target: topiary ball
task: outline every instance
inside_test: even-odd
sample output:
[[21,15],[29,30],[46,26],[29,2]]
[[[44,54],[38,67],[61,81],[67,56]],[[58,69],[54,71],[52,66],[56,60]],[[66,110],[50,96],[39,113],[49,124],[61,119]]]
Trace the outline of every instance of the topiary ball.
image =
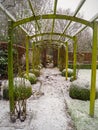
[[36,78],[35,74],[31,73],[28,74],[30,75],[24,74],[24,78],[25,78],[29,80],[31,84],[35,84],[37,82],[37,78]]
[[[78,79],[78,80],[73,81],[70,86],[69,92],[69,96],[74,99],[84,100],[87,101],[85,100],[90,100],[90,85],[88,81],[84,80],[82,80]],[[98,98],[97,94],[98,96],[98,90],[96,93],[96,98]]]
[[88,89],[80,88],[76,86],[72,86],[74,87],[70,87],[69,92],[70,97],[74,99],[87,100],[91,99],[90,98],[90,91]]
[[[74,76],[73,75],[73,70],[69,68],[68,69],[68,77]],[[63,69],[62,74],[62,76],[65,76],[66,72],[66,69]]]
[[34,69],[30,69],[30,73],[36,74],[35,75],[36,77],[40,76],[40,70],[36,69],[32,70]]

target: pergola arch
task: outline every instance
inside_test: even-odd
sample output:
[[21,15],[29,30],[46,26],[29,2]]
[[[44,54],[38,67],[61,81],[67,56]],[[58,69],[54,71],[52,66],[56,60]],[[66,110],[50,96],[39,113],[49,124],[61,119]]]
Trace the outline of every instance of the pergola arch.
[[54,33],[56,32],[50,33],[52,32],[47,32],[45,33],[41,33],[30,36],[29,35],[30,40],[32,38],[43,36],[48,35],[60,36],[67,37],[71,39],[73,39],[73,37],[72,36],[60,33]]
[[23,19],[15,22],[13,26],[14,27],[24,24],[31,21],[43,19],[55,19],[66,20],[70,20],[71,21],[80,23],[90,27],[94,27],[93,26],[92,22],[88,21],[87,20],[76,17],[65,15],[57,14],[53,15],[55,14],[46,14],[48,15],[43,15],[39,16],[41,15],[36,16],[32,16],[28,18]]
[[[9,28],[8,33],[9,31],[8,51],[9,52],[8,57],[9,61],[8,62],[8,70],[9,80],[10,92],[9,90],[10,96],[10,111],[13,112],[14,101],[13,100],[13,61],[12,46],[13,42],[12,44],[13,35],[12,37],[13,32],[13,28],[17,27],[18,26],[25,32],[27,36],[26,40],[27,58],[28,56],[28,40],[34,38],[41,36],[47,35],[51,35],[50,41],[54,41],[54,39],[52,39],[52,35],[57,35],[61,37],[63,36],[73,40],[75,44],[74,45],[74,58],[75,56],[74,63],[74,74],[76,74],[76,56],[77,40],[76,35],[85,29],[87,26],[92,28],[93,30],[93,41],[92,58],[92,67],[91,82],[91,86],[90,109],[90,114],[93,118],[94,114],[95,99],[96,85],[96,63],[97,53],[98,35],[98,22],[95,20],[98,18],[98,14],[97,14],[90,20],[89,21],[81,18],[76,17],[77,14],[83,5],[85,1],[86,0],[81,0],[81,1],[75,12],[73,16],[71,16],[59,14],[56,13],[57,9],[57,5],[58,1],[56,0],[54,0],[54,9],[53,14],[48,14],[40,15],[36,16],[33,9],[32,5],[31,0],[27,0],[27,1],[29,4],[30,8],[32,12],[32,16],[27,18],[24,18],[20,20],[16,20],[2,5],[0,2],[0,6],[1,10],[12,20],[9,23]],[[43,33],[41,32],[41,28],[39,27],[38,20],[40,20],[40,19],[44,20],[45,19],[51,19],[53,20],[52,25],[52,29],[50,33]],[[77,32],[75,35],[71,36],[65,34],[66,31],[70,25],[72,21],[74,22],[78,22],[78,23],[83,24],[86,26]],[[54,32],[54,28],[55,22],[56,19],[63,20],[68,20],[70,21],[68,25],[66,26],[61,34],[59,33]],[[32,21],[36,21],[35,22],[37,26],[38,30],[39,33],[35,34],[31,36],[29,34],[26,29],[21,26],[23,24],[25,24]],[[65,42],[68,48],[68,42],[66,41],[62,41],[60,39],[55,42],[60,42],[65,44]],[[36,43],[39,42],[43,42],[41,41],[37,41],[36,39]],[[66,70],[67,68],[68,64],[67,66],[66,64]],[[27,65],[27,70],[28,68],[28,64]],[[27,61],[28,62],[28,58]]]

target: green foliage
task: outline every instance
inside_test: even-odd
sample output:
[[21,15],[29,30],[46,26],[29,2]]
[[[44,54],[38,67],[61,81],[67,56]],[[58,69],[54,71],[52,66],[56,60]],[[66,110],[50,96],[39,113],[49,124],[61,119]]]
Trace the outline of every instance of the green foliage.
[[3,51],[5,50],[0,50],[0,72],[1,76],[6,76],[7,74],[8,59],[7,54],[9,52],[7,50]]
[[[77,85],[72,84],[70,87],[69,92],[70,97],[74,99],[77,99],[87,101],[85,100],[90,100],[90,89],[89,89],[85,87],[80,87],[77,83]],[[96,100],[98,97],[98,90],[96,93]]]
[[[19,86],[18,87],[14,86],[14,100],[23,100],[29,98],[32,94],[32,88],[31,87]],[[9,90],[7,87],[5,90],[4,88],[3,94],[3,98],[7,100],[9,99]]]
[[36,74],[30,73],[28,74],[30,75],[24,74],[24,78],[28,79],[29,80],[31,84],[35,84],[37,80],[36,76],[34,75]]
[[74,86],[70,88],[69,93],[70,97],[74,99],[87,100],[91,99],[90,98],[90,91],[89,90],[84,88],[79,88],[78,86]]
[[32,70],[34,69],[30,69],[30,73],[36,74],[35,75],[36,77],[40,76],[40,70],[36,69]]
[[[68,68],[68,77],[74,76],[73,75],[73,70]],[[66,72],[66,69],[63,69],[62,74],[62,76],[65,76]]]

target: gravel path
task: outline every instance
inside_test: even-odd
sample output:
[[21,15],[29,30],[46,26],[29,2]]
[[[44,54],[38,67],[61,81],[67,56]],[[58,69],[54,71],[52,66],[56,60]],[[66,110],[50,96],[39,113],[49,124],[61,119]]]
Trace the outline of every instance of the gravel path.
[[[46,68],[48,69],[42,69],[41,71],[41,75],[39,79],[42,83],[41,89],[39,87],[39,83],[33,85],[33,90],[35,89],[38,91],[37,96],[32,96],[28,99],[27,104],[27,118],[24,123],[23,121],[21,124],[20,120],[17,120],[16,123],[10,123],[8,110],[9,112],[8,106],[8,102],[6,101],[0,101],[2,105],[0,109],[1,112],[2,110],[0,117],[0,130],[75,130],[73,122],[67,111],[68,111],[67,108],[66,101],[65,101],[61,87],[61,86],[66,89],[67,87],[67,82],[66,82],[64,77],[61,76],[59,70],[56,68],[52,69]],[[4,106],[6,108],[3,110]],[[38,90],[40,89],[40,91]]]

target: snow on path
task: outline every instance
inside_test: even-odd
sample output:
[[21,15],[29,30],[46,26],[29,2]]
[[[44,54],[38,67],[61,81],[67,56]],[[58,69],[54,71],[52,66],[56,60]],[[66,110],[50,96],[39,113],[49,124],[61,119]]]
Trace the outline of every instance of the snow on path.
[[[18,119],[14,124],[9,121],[8,109],[6,106],[4,112],[1,112],[2,113],[0,116],[0,130],[75,130],[73,122],[70,117],[67,111],[68,111],[67,108],[63,94],[61,88],[61,86],[67,86],[66,83],[65,78],[61,76],[59,70],[56,68],[52,69],[46,68],[48,69],[42,69],[41,73],[42,73],[39,79],[43,82],[42,83],[41,91],[44,92],[44,95],[34,100],[34,97],[32,96],[28,99],[27,104],[27,118],[24,123],[23,121],[22,124]],[[38,84],[34,85],[33,84],[33,88],[35,86],[37,87]],[[8,101],[7,104],[8,106]],[[2,102],[1,100],[0,102]],[[2,111],[2,109],[0,110]],[[6,112],[7,110],[7,114]],[[4,105],[3,106],[4,108]]]

